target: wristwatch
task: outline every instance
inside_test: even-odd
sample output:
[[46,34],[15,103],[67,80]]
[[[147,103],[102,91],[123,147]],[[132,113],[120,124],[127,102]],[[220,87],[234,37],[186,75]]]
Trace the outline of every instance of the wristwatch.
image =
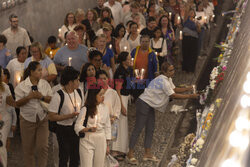
[[42,95],[41,101],[45,101],[45,97],[43,96]]

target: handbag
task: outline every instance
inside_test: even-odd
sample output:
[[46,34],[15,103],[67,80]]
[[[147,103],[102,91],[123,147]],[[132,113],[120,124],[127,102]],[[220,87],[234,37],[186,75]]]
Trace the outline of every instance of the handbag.
[[119,167],[119,162],[113,157],[109,154],[106,156],[105,163],[105,167]]

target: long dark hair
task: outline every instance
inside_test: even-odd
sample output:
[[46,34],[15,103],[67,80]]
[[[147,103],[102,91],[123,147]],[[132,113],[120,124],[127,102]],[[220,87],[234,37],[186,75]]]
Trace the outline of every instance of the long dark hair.
[[87,69],[91,66],[93,66],[95,70],[96,72],[96,70],[95,66],[91,63],[86,63],[83,67],[80,74],[80,77],[79,81],[82,82],[86,82],[87,80],[87,76],[88,78],[87,73]]
[[87,108],[87,112],[89,116],[91,116],[92,119],[95,116],[97,108],[98,103],[97,100],[96,95],[97,97],[97,95],[101,90],[102,89],[101,86],[100,86],[96,84],[96,86],[95,84],[93,88],[95,89],[88,89],[88,93],[87,98],[85,102],[85,107]]
[[28,66],[25,70],[24,72],[23,79],[24,80],[29,76],[31,75],[31,71],[35,71],[36,70],[38,65],[40,65],[40,63],[36,61],[31,61],[33,62],[30,62]]
[[4,91],[3,81],[2,80],[2,67],[0,65],[0,91]]

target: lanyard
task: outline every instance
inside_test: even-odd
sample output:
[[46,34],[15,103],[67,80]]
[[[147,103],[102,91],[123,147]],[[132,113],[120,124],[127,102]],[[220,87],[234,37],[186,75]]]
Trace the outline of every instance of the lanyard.
[[70,100],[75,112],[76,112],[76,102],[75,91],[73,91],[74,93],[74,98],[75,106],[74,104],[71,98],[71,97],[66,89],[67,88],[64,88],[70,99]]

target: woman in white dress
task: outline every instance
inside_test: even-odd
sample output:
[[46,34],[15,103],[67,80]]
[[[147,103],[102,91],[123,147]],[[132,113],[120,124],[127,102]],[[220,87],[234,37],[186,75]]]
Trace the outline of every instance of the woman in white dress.
[[130,52],[135,48],[140,45],[140,36],[138,31],[138,27],[137,23],[133,22],[129,25],[130,32],[127,37],[127,40],[129,44],[129,48],[130,50],[129,49]]
[[80,155],[80,167],[104,167],[105,157],[106,153],[109,152],[108,142],[111,138],[111,129],[109,113],[108,107],[104,104],[104,90],[100,88],[97,84],[95,89],[88,89],[88,95],[86,100],[85,105],[81,110],[76,122],[75,126],[75,130],[76,134],[80,137],[79,149]]
[[1,119],[4,123],[3,127],[1,129],[0,127],[0,132],[2,136],[1,140],[3,145],[4,146],[0,147],[0,153],[1,161],[4,167],[7,167],[7,156],[6,143],[8,135],[10,131],[11,126],[11,122],[9,116],[8,111],[7,111],[9,106],[8,105],[15,107],[15,103],[14,99],[13,99],[9,88],[7,84],[6,84],[2,81],[3,75],[3,71],[1,65],[0,68],[0,115]]

